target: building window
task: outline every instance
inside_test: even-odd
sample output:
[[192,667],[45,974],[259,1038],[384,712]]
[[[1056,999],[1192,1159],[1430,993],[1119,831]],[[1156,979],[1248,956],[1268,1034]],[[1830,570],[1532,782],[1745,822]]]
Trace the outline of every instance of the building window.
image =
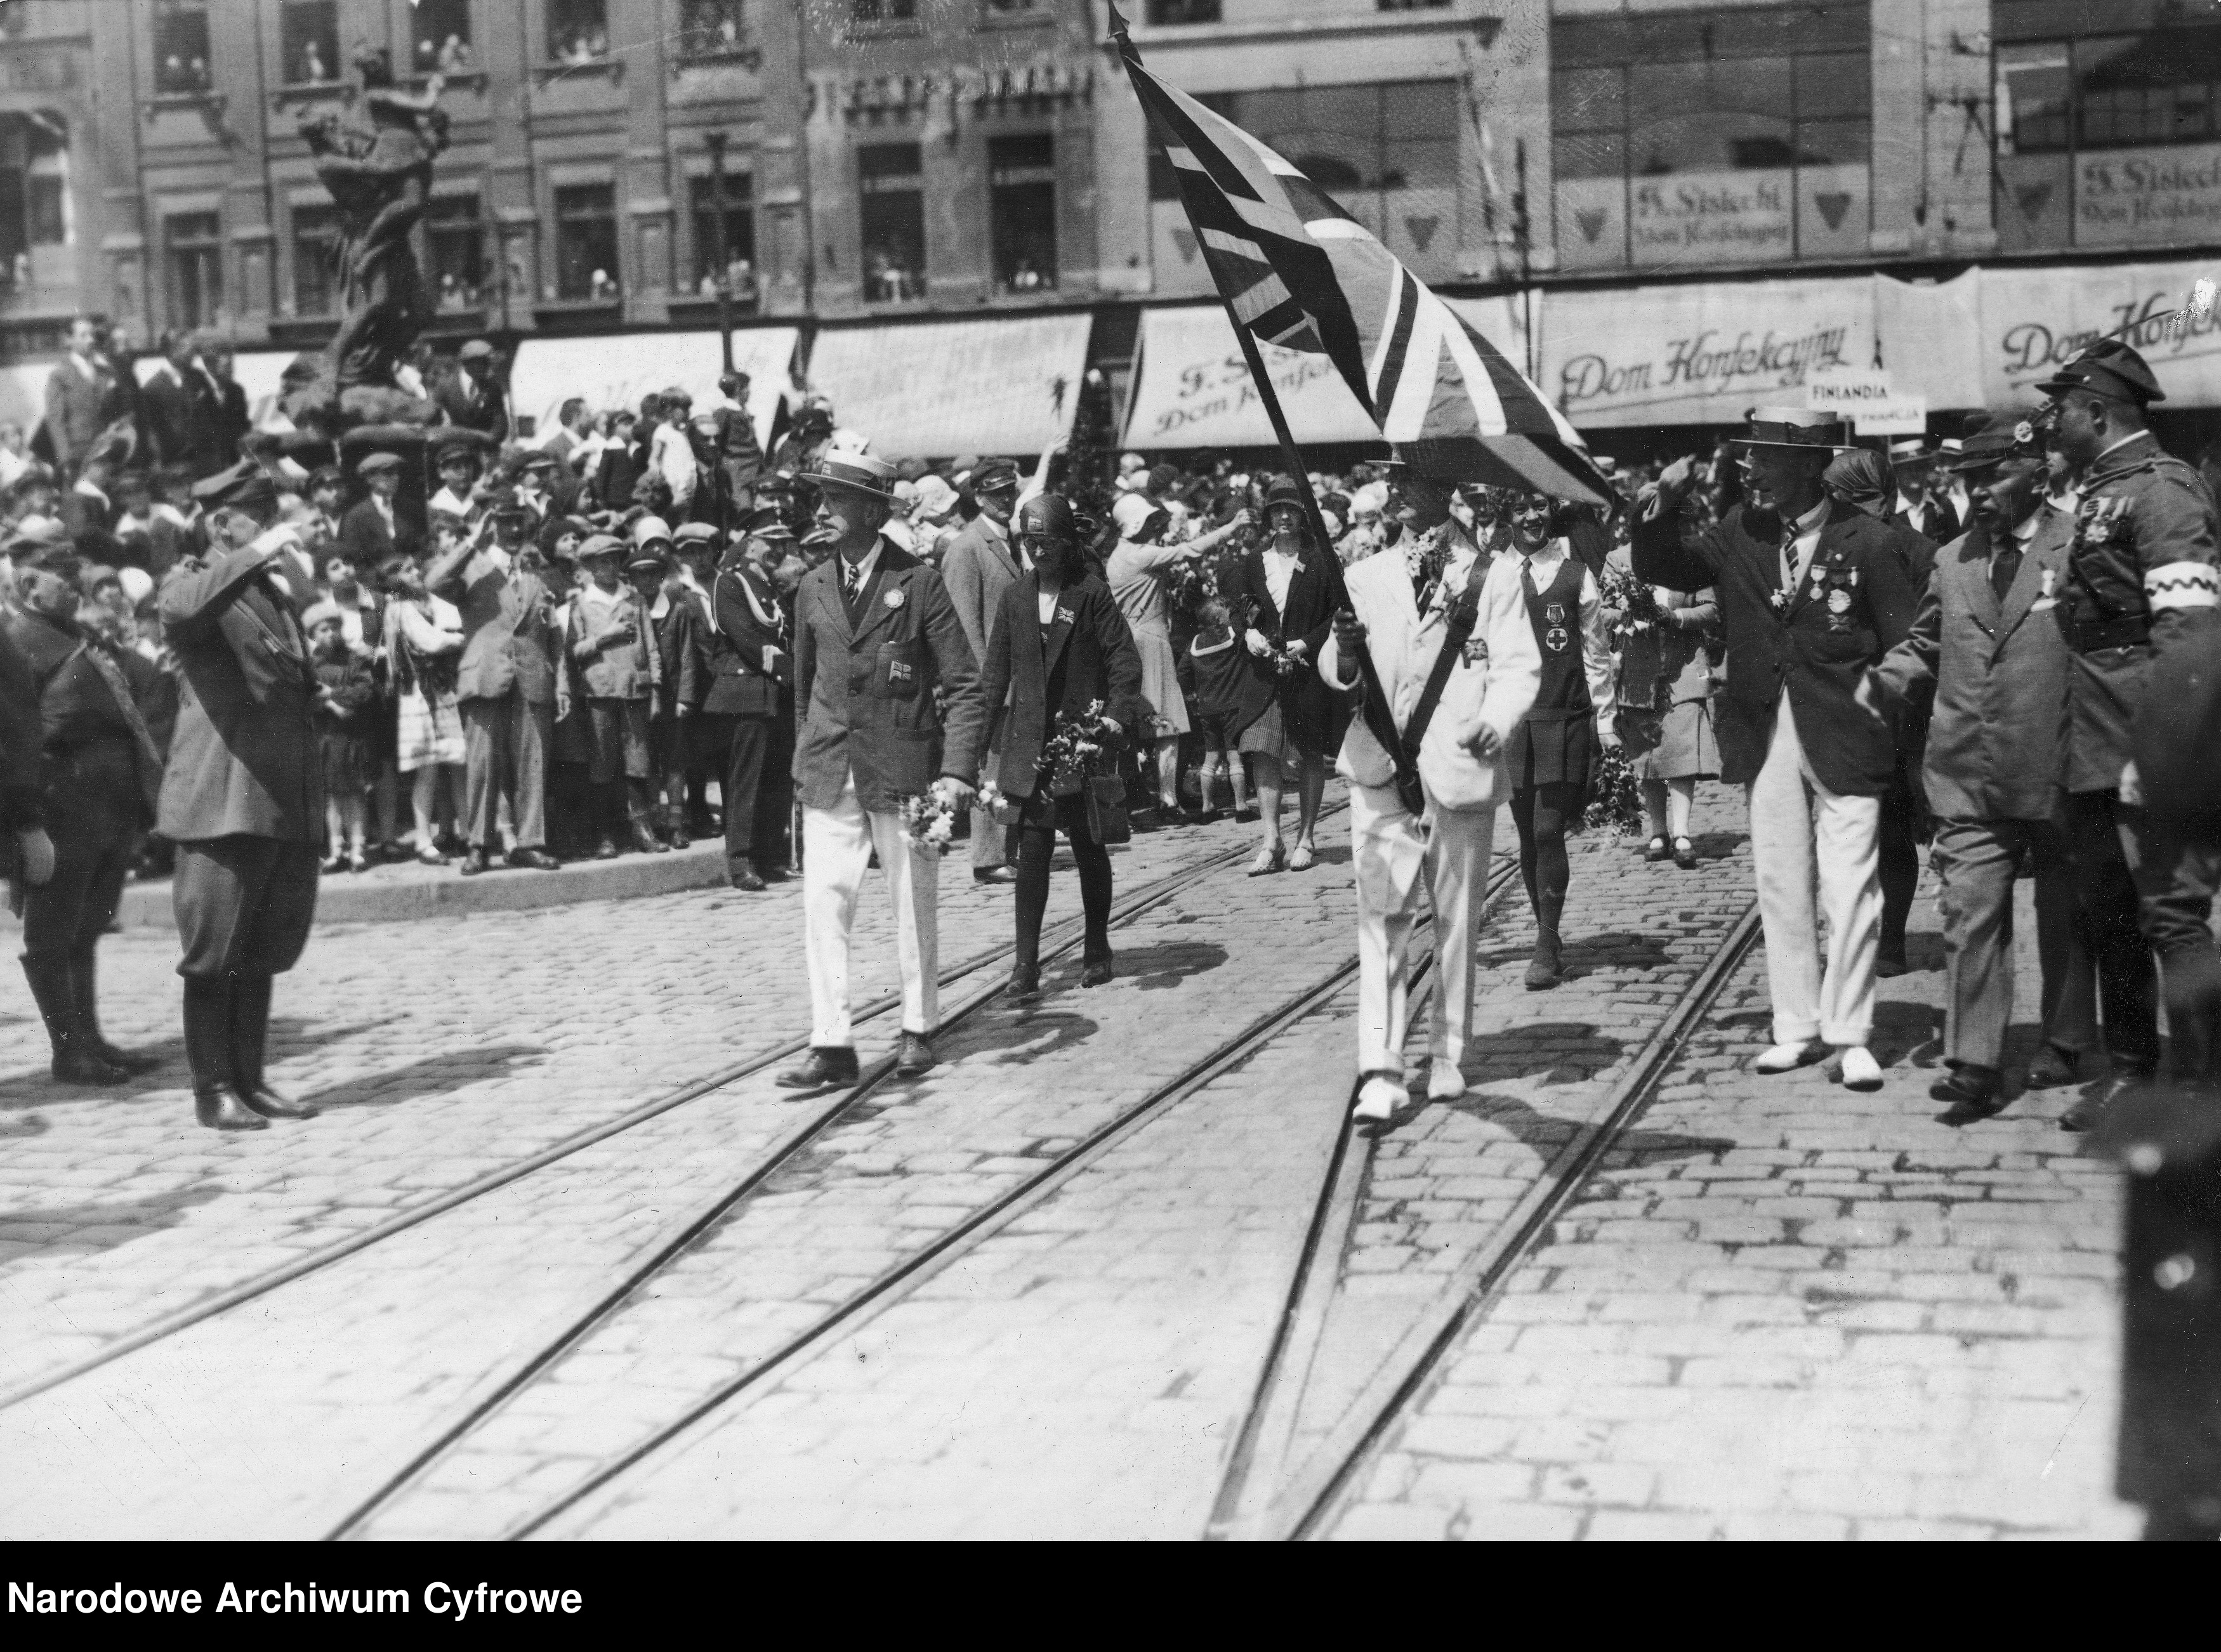
[[915,21],[917,15],[917,0],[852,0],[852,20],[858,23],[877,23]]
[[188,329],[211,325],[217,320],[222,303],[222,245],[219,215],[212,211],[170,215],[165,221],[168,289],[168,320],[173,327]]
[[557,295],[560,299],[612,302],[619,296],[618,257],[619,240],[614,186],[608,184],[560,187],[554,190],[558,273]]
[[985,9],[991,14],[1005,16],[1031,14],[1036,10],[1036,0],[985,0]]
[[209,63],[209,27],[206,6],[197,0],[166,0],[156,8],[153,18],[153,56],[155,90],[160,95],[189,95],[208,90],[211,84]]
[[1057,279],[1056,203],[1054,139],[1048,134],[991,138],[988,144],[992,246],[996,281],[1004,290],[1019,292],[1054,288]]
[[547,53],[552,60],[574,66],[593,63],[608,56],[609,49],[605,0],[547,0]]
[[[751,178],[748,173],[728,173],[723,177],[725,273],[727,289],[735,302],[751,303],[757,298]],[[690,179],[696,292],[703,297],[715,296],[718,290],[716,178],[705,176]]]
[[680,14],[679,55],[683,58],[717,57],[738,53],[747,42],[742,0],[685,0]]
[[25,195],[24,221],[28,246],[62,245],[68,240],[66,209],[66,178],[53,175],[30,175],[24,179]]
[[437,308],[444,314],[477,309],[484,306],[485,245],[478,198],[473,196],[434,197],[428,205],[425,220]]
[[1221,0],[1148,0],[1147,18],[1151,26],[1174,26],[1219,22],[1221,19]]
[[341,67],[335,0],[286,0],[280,13],[280,52],[285,81],[295,84],[331,82],[338,79]]
[[1868,6],[1837,3],[1562,18],[1552,23],[1552,117],[1560,259],[1568,265],[1710,265],[1865,252],[1870,217],[1871,52]]
[[338,252],[338,226],[335,207],[302,204],[291,209],[293,313],[299,317],[316,317],[335,313],[338,308],[337,258]]
[[922,150],[918,144],[881,144],[858,147],[865,298],[874,302],[921,298],[926,291],[926,271]]
[[477,67],[473,55],[470,0],[412,0],[413,66],[416,73],[461,74],[472,72]]
[[66,134],[45,115],[0,115],[0,291],[29,287],[33,281],[33,247],[65,245],[69,240]]

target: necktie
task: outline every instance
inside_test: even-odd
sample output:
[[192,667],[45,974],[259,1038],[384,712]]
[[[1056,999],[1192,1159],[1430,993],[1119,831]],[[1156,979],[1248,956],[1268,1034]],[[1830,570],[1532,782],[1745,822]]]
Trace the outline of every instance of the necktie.
[[849,562],[843,564],[844,595],[852,600],[860,592],[860,563]]
[[1991,583],[1997,599],[2002,605],[2016,577],[2024,555],[2023,547],[2018,539],[2009,538],[1994,549],[1991,566]]

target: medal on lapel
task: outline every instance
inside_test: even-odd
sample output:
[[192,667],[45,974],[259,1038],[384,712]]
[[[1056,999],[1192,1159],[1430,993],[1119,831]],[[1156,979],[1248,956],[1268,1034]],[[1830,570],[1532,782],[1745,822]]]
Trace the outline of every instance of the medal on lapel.
[[891,610],[898,610],[904,605],[905,598],[904,591],[898,587],[886,589],[882,599],[885,607]]

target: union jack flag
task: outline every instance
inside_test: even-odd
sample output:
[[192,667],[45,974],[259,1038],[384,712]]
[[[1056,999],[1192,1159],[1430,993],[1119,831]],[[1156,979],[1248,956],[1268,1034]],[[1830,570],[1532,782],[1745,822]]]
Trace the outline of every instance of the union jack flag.
[[1573,500],[1607,503],[1612,494],[1572,426],[1504,355],[1409,271],[1381,242],[1292,164],[1239,128],[1145,70],[1114,4],[1110,23],[1130,80],[1152,122],[1207,263],[1236,323],[1265,342],[1327,357],[1384,435],[1419,472],[1537,490]]

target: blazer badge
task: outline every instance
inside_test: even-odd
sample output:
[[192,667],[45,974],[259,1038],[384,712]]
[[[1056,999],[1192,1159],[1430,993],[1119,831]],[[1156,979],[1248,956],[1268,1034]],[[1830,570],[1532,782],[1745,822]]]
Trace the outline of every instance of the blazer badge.
[[887,589],[885,593],[882,600],[885,607],[892,610],[900,609],[906,601],[904,590],[898,587]]

